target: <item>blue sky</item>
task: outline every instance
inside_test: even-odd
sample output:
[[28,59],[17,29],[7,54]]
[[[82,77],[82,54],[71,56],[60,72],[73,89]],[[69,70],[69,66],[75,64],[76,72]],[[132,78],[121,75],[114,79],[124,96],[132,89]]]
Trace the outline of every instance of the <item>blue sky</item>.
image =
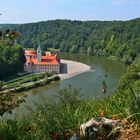
[[2,15],[0,15],[0,23],[24,23],[42,21],[58,19],[62,19],[81,20],[126,20],[133,19],[139,17],[140,17],[140,0],[1,0],[0,3],[0,13],[2,13]]

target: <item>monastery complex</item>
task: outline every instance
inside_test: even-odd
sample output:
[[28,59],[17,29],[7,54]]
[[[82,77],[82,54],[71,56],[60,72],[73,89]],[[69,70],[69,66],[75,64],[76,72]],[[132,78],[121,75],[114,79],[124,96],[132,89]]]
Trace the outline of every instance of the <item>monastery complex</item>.
[[57,54],[52,54],[52,53],[47,51],[46,53],[45,51],[45,55],[42,55],[42,50],[41,52],[40,44],[37,49],[37,51],[33,50],[25,50],[25,53],[26,61],[24,65],[24,71],[31,72],[47,72],[52,73],[50,72],[60,73],[60,59],[59,59]]

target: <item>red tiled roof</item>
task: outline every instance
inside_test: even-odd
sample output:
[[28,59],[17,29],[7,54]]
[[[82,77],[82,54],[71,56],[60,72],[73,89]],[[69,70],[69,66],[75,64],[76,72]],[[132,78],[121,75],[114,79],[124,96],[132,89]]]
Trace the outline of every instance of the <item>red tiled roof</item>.
[[37,52],[34,50],[25,50],[25,54],[35,54]]
[[57,58],[53,55],[49,55],[51,56],[42,56],[42,59],[55,59]]
[[[26,61],[28,63],[32,63],[36,65],[58,65],[59,64],[59,60],[57,59],[55,55],[50,53],[50,55],[44,56],[42,56],[42,58],[41,63],[40,61],[39,63],[37,58],[31,58]],[[25,55],[29,55],[34,56],[36,55],[36,51],[34,50],[25,50]]]
[[39,63],[37,59],[31,59],[34,64],[41,65],[58,65],[59,63],[56,59],[50,60],[52,59],[49,59],[45,61],[45,59],[43,62],[43,60],[40,62]]
[[25,53],[25,55],[36,56],[36,54],[29,53]]

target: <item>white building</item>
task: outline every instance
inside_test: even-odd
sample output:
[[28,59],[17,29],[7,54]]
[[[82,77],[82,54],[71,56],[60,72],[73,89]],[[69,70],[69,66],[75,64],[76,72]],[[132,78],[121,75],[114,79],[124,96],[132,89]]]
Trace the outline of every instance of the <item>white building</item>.
[[51,72],[60,73],[60,60],[57,55],[58,54],[51,54],[51,52],[45,52],[45,54],[46,55],[42,56],[42,52],[40,46],[40,44],[37,49],[37,53],[35,50],[25,50],[25,53],[26,61],[24,65],[24,71],[33,72],[49,72],[49,73]]

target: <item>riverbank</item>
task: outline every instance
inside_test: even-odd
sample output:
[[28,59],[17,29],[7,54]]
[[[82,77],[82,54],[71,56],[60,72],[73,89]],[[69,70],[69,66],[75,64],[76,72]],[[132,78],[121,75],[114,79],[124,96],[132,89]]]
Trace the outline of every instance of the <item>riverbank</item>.
[[16,92],[27,91],[27,90],[41,86],[42,86],[56,80],[61,79],[61,80],[68,79],[79,74],[90,70],[91,69],[90,66],[87,65],[76,61],[67,60],[63,60],[62,58],[61,63],[61,73],[55,76],[55,75],[47,73],[35,73],[27,76],[21,77],[23,78],[14,79],[6,83],[3,89],[3,92],[7,93],[8,92],[12,92],[12,93]]
[[24,91],[31,90],[29,89],[35,88],[40,86],[44,86],[46,84],[51,83],[49,82],[60,80],[59,76],[55,75],[52,73],[43,72],[41,73],[34,73],[27,76],[22,77],[20,78],[14,79],[5,83],[2,89],[2,93],[10,93],[8,92],[14,93]]
[[57,75],[61,78],[59,79],[63,80],[68,79],[79,74],[89,71],[91,68],[91,67],[83,63],[77,62],[78,61],[64,60],[62,58],[61,63],[61,73]]

